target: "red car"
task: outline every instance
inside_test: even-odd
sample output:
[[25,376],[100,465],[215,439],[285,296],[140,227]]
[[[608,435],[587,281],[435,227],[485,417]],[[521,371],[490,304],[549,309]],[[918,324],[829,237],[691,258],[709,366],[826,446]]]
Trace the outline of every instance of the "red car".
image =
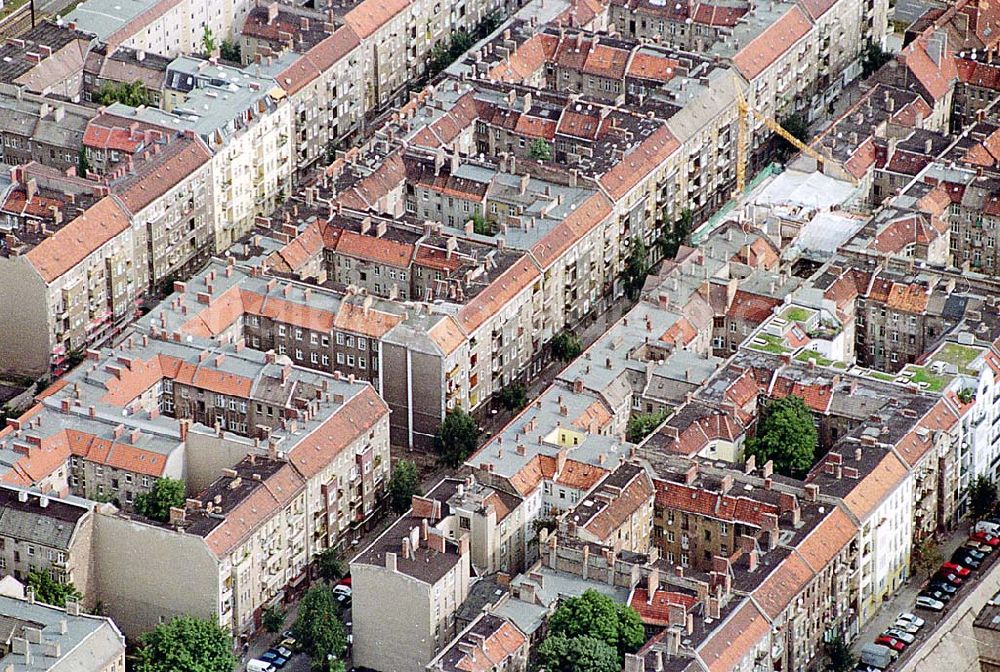
[[954,562],[946,562],[942,564],[941,569],[955,574],[961,577],[967,577],[972,571]]
[[345,576],[339,580],[337,585],[342,585],[346,586],[351,587],[352,583],[352,578],[349,576]]
[[902,641],[886,635],[882,635],[876,639],[874,643],[876,644],[885,646],[900,652],[906,648],[906,644]]
[[970,539],[979,543],[984,543],[992,547],[1000,546],[1000,538],[994,536],[984,532],[978,531],[970,535]]

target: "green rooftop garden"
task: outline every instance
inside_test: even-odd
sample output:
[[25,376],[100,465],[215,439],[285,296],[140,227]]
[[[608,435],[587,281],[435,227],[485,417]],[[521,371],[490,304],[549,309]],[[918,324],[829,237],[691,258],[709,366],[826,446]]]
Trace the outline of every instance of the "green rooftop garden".
[[982,348],[954,343],[947,343],[933,356],[932,361],[942,361],[957,367],[961,374],[973,376],[977,373],[968,367],[982,351]]
[[869,369],[864,375],[867,377],[885,382],[894,382],[896,377],[894,375],[875,370]]
[[927,390],[934,392],[941,392],[951,379],[951,377],[946,375],[939,375],[934,373],[927,367],[917,367],[910,365],[903,369],[902,374],[910,373],[909,379],[911,382],[919,384],[924,383]]
[[791,306],[784,311],[781,316],[788,321],[803,323],[807,321],[811,316],[813,312],[804,308],[795,306]]
[[784,340],[780,337],[761,331],[750,341],[749,348],[773,354],[784,354],[791,351],[784,344]]
[[833,366],[833,361],[814,351],[804,349],[800,353],[795,356],[795,360],[802,362],[808,362],[813,358],[818,366]]

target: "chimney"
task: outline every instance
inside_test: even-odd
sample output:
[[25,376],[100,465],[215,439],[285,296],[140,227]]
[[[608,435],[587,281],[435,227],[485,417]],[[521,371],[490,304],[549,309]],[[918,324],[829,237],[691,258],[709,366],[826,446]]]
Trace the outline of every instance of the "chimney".
[[655,567],[650,570],[650,572],[647,577],[647,604],[651,604],[655,593],[658,589],[659,583],[659,569]]

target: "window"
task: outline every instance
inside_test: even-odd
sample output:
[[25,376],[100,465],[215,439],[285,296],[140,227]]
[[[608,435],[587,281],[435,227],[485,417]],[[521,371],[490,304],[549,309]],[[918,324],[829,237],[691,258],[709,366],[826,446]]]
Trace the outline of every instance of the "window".
[[310,344],[315,346],[318,342],[318,337],[316,333],[311,333],[310,336]]
[[336,360],[337,364],[343,364],[344,362],[344,354],[339,352],[337,353],[336,354]]
[[358,349],[361,350],[365,350],[367,346],[367,342],[365,338],[359,337],[358,340]]
[[35,553],[35,550],[33,546],[29,545],[26,548],[26,552],[28,557],[33,557]]
[[344,334],[339,332],[336,335],[336,343],[340,345],[344,345]]
[[295,332],[295,339],[298,340],[302,340],[302,329],[296,327]]
[[347,365],[351,367],[354,367],[355,363],[355,359],[354,355],[349,354],[348,356],[347,354]]
[[310,361],[313,365],[318,363],[318,354],[314,352],[310,353]]
[[216,396],[216,406],[220,408],[224,408],[225,406],[225,399],[224,395],[218,394]]
[[468,530],[471,529],[471,522],[470,518],[464,516],[460,516],[459,521],[460,529]]
[[286,334],[286,326],[282,324],[278,324],[278,335],[284,337]]
[[328,366],[329,364],[329,355],[325,354],[323,354],[321,359],[322,361],[322,365],[324,366]]
[[303,360],[303,351],[300,349],[296,348],[295,353],[295,359],[299,361]]

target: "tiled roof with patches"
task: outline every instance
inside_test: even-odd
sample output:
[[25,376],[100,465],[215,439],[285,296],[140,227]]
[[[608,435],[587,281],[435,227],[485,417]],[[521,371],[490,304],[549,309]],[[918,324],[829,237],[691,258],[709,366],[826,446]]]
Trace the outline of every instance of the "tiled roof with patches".
[[697,484],[690,485],[656,478],[656,505],[665,509],[685,511],[729,522],[735,522],[759,528],[763,526],[765,515],[772,514],[776,516],[781,513],[778,506],[742,495],[714,492],[707,490],[702,486]]
[[737,52],[733,59],[734,65],[746,79],[752,80],[774,63],[810,32],[812,26],[809,19],[798,6],[793,6],[759,35]]
[[630,151],[606,173],[600,178],[600,182],[614,199],[620,199],[655,170],[662,168],[669,157],[679,148],[680,144],[668,129],[664,126],[645,139]]
[[648,588],[641,585],[634,588],[629,605],[638,613],[644,624],[654,626],[664,627],[670,624],[669,614],[671,605],[683,606],[686,610],[690,610],[697,604],[697,597],[687,593],[665,589],[657,589],[650,598]]
[[508,669],[511,660],[522,655],[526,650],[528,641],[524,634],[509,620],[492,614],[484,614],[479,617],[464,631],[457,636],[454,642],[438,655],[430,667],[441,672],[494,672],[499,669]]
[[524,256],[509,268],[470,301],[459,309],[456,318],[464,331],[470,333],[498,314],[499,310],[518,294],[531,286],[539,276],[538,269],[528,256]]
[[730,672],[739,668],[741,661],[764,643],[768,642],[771,628],[767,618],[750,600],[746,600],[729,615],[706,639],[697,649],[697,654],[711,672]]

